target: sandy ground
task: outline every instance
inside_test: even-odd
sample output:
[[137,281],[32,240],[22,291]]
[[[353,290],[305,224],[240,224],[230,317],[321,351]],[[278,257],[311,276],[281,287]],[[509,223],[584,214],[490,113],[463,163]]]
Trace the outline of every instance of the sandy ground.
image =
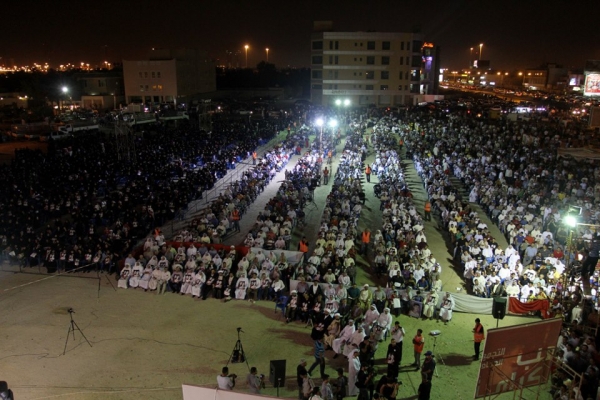
[[[226,364],[237,340],[236,327],[243,327],[241,338],[249,365],[268,375],[269,360],[287,359],[287,386],[280,391],[280,397],[297,397],[295,369],[300,358],[312,359],[312,342],[309,336],[310,329],[299,323],[285,324],[281,314],[274,312],[274,303],[235,301],[225,303],[212,299],[201,301],[173,294],[159,295],[141,290],[113,290],[114,280],[104,275],[86,274],[48,277],[34,269],[19,274],[17,268],[4,264],[0,273],[0,380],[6,380],[19,399],[181,399],[181,383],[214,386],[221,367]],[[435,321],[423,321],[403,316],[399,318],[407,333],[400,377],[403,382],[398,398],[415,398],[421,375],[406,365],[413,363],[411,339],[417,328],[442,331],[434,349],[433,339],[427,335],[425,349],[433,349],[438,356],[438,375],[433,380],[432,399],[472,399],[479,365],[470,358],[473,353],[472,333],[475,315],[455,313],[453,321],[447,326]],[[428,240],[435,256],[444,266],[442,276],[446,290],[454,291],[463,284],[449,264],[446,245],[434,222],[426,225]],[[367,199],[361,220],[361,229],[367,225],[373,230],[380,227],[379,200],[374,197],[372,187],[378,179],[372,178],[366,189]],[[281,185],[276,178],[258,200],[242,223],[242,233],[246,232],[258,212]],[[315,192],[316,209],[309,214],[310,223],[318,223],[326,196],[330,190],[330,186],[317,188]],[[248,366],[244,364],[230,364],[230,370],[239,376],[237,390],[245,391]],[[68,338],[65,356],[63,352],[70,324],[68,308],[75,309],[74,320],[93,346],[88,345],[78,330]],[[327,351],[327,373],[335,376],[335,368],[348,366],[343,356],[333,360],[332,351]],[[408,165],[410,183],[418,204],[422,204],[424,194],[417,178]],[[376,358],[376,366],[385,373],[384,359],[387,343],[381,343]],[[536,321],[528,318],[510,316],[499,322],[504,326]],[[496,327],[496,321],[490,316],[480,316],[486,328]],[[305,234],[310,237],[318,228],[313,225],[295,235]],[[373,282],[365,271],[359,273],[359,282]],[[275,395],[275,389],[268,385],[263,394]],[[526,394],[521,398],[535,398],[535,393]],[[229,241],[239,243],[238,235]],[[539,398],[550,398],[546,391]]]

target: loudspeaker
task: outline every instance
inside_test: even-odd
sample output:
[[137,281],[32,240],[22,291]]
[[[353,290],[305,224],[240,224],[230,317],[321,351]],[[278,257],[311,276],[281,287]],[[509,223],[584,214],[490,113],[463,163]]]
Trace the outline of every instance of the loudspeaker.
[[505,317],[507,304],[507,298],[505,297],[494,297],[493,300],[492,314],[495,319],[502,319]]
[[286,360],[270,360],[269,380],[273,386],[276,388],[285,386],[286,370]]

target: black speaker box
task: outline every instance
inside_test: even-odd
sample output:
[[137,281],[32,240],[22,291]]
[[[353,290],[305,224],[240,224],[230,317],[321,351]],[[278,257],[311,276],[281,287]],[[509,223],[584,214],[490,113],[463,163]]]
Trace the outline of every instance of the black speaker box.
[[280,387],[285,387],[286,371],[286,360],[271,360],[270,363],[269,376],[269,380],[274,388]]
[[493,300],[492,314],[495,319],[502,319],[505,317],[507,305],[507,298],[505,297],[494,297]]

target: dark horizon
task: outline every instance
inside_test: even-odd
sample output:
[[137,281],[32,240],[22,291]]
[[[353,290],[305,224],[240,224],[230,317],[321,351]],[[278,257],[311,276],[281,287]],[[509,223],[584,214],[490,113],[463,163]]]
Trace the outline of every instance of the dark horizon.
[[471,0],[445,2],[431,0],[413,5],[405,1],[376,0],[367,4],[353,0],[347,1],[332,0],[326,3],[310,0],[299,4],[285,1],[277,5],[265,0],[246,2],[227,0],[190,3],[179,0],[169,3],[147,0],[141,9],[138,3],[110,0],[100,3],[75,2],[64,0],[42,2],[26,1],[4,3],[4,34],[0,39],[0,65],[11,59],[18,65],[49,62],[53,66],[84,61],[99,66],[103,61],[116,62],[146,58],[151,48],[196,48],[207,51],[211,58],[225,60],[227,51],[240,51],[243,65],[245,43],[249,45],[248,66],[254,66],[267,58],[265,48],[269,48],[269,61],[279,67],[310,67],[310,39],[314,20],[331,20],[335,31],[371,31],[410,32],[419,27],[426,39],[441,47],[441,66],[452,69],[467,68],[471,46],[479,51],[479,43],[483,43],[483,60],[491,60],[491,69],[533,68],[549,61],[568,67],[582,68],[587,59],[600,59],[599,34],[594,20],[600,9],[600,1],[581,8],[564,0],[530,0],[526,2],[511,0],[484,3]]

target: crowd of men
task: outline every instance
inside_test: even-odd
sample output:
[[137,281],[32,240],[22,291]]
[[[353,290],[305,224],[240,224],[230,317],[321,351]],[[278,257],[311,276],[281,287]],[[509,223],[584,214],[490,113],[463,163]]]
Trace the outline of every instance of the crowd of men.
[[[452,249],[463,270],[467,285],[474,295],[482,297],[506,296],[518,298],[522,302],[541,300],[551,302],[550,316],[563,316],[567,322],[572,322],[568,335],[578,343],[594,341],[588,328],[597,308],[597,287],[598,237],[586,224],[596,224],[598,215],[597,174],[600,170],[594,161],[575,161],[557,157],[558,148],[578,141],[583,142],[583,132],[580,127],[562,124],[557,120],[522,123],[505,120],[487,122],[453,115],[446,118],[422,114],[409,116],[400,124],[401,134],[409,149],[433,206],[449,235]],[[554,387],[557,398],[586,398],[595,395],[598,385],[597,353],[594,346],[562,345],[563,362],[581,375],[577,377],[562,370],[560,375],[569,385]],[[498,244],[476,210],[471,206],[473,202],[479,204],[504,235],[509,245],[505,248]],[[574,211],[583,225],[572,228],[566,227],[562,219]],[[458,177],[468,190],[468,198],[461,198],[459,191],[451,182],[450,176]],[[591,297],[584,297],[583,288],[589,281]],[[574,239],[569,243],[569,228]],[[583,386],[579,394],[579,382]]]
[[0,166],[3,188],[0,209],[0,240],[3,256],[8,256],[25,267],[44,266],[48,272],[82,270],[116,271],[116,262],[124,258],[136,244],[152,230],[186,209],[189,202],[199,198],[240,161],[247,158],[255,149],[259,138],[269,139],[275,132],[271,125],[257,132],[252,127],[234,122],[216,125],[211,136],[201,135],[191,128],[164,130],[135,138],[135,147],[127,158],[121,152],[113,138],[99,134],[82,138],[75,138],[68,142],[52,142],[47,153],[36,150],[16,150],[14,161],[9,165]]
[[[4,186],[0,208],[0,236],[3,252],[27,266],[45,265],[49,271],[92,270],[115,272],[117,260],[125,259],[118,286],[204,298],[277,301],[288,323],[297,320],[313,325],[311,336],[315,343],[315,362],[309,371],[319,366],[324,383],[330,378],[324,374],[325,351],[349,357],[349,395],[364,394],[378,343],[390,335],[394,340],[387,354],[389,388],[397,390],[397,367],[402,357],[403,328],[392,323],[394,313],[451,321],[454,304],[451,294],[442,292],[441,269],[428,247],[423,224],[433,210],[448,233],[451,250],[463,270],[468,289],[479,297],[512,296],[522,301],[547,300],[553,303],[552,312],[574,322],[562,349],[563,362],[581,374],[583,399],[599,386],[595,345],[580,325],[594,312],[594,303],[585,300],[578,279],[589,279],[593,289],[597,284],[595,272],[600,239],[587,228],[575,228],[571,244],[561,218],[575,208],[584,223],[595,224],[600,213],[596,200],[600,198],[600,184],[595,183],[600,170],[593,162],[577,162],[556,158],[556,149],[581,134],[575,128],[557,123],[484,122],[468,117],[417,113],[375,120],[349,118],[337,171],[324,173],[324,160],[332,155],[342,131],[321,135],[291,169],[285,170],[285,179],[244,240],[244,246],[258,248],[241,255],[235,247],[217,246],[228,231],[239,230],[239,219],[279,171],[286,167],[291,155],[310,145],[308,138],[315,128],[302,129],[259,159],[253,155],[259,136],[245,124],[221,125],[209,140],[182,128],[171,133],[169,142],[154,136],[136,139],[136,159],[122,160],[115,145],[101,136],[72,141],[68,148],[50,147],[48,154],[27,150],[17,151],[14,163],[1,167]],[[200,243],[175,247],[168,245],[159,229],[147,240],[137,259],[130,252],[134,244],[152,229],[177,215],[238,163],[251,156],[256,166],[223,191],[204,213],[173,238],[175,242]],[[316,186],[330,183],[325,177],[333,176],[331,190],[326,200],[318,234],[313,244],[304,236],[297,247],[304,257],[296,266],[289,263],[284,254],[276,256],[274,250],[290,249],[293,229],[301,225]],[[365,197],[363,176],[377,175],[379,182],[372,187],[380,201],[382,229],[359,231],[358,225]],[[415,206],[398,154],[405,144],[430,198],[422,215]],[[361,254],[385,285],[373,289],[356,281],[357,256]],[[500,246],[472,204],[478,203],[506,237],[508,247]],[[574,387],[566,374],[556,374],[556,394]],[[458,177],[468,189],[468,198],[461,197],[450,176]],[[371,144],[376,158],[368,166],[364,163]],[[270,129],[258,133],[266,139],[275,132]],[[308,393],[303,380],[301,392],[307,398]],[[415,352],[415,365],[422,367]]]

